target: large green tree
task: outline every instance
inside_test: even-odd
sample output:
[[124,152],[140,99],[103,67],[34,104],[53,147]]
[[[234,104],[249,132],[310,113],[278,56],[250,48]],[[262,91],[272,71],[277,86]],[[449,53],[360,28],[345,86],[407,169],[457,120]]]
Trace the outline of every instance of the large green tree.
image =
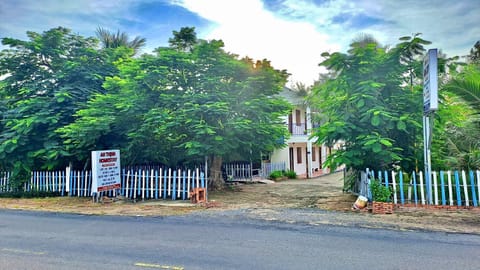
[[58,27],[47,31],[43,33],[27,32],[29,40],[25,41],[16,39],[2,38],[2,44],[10,47],[0,52],[0,75],[5,77],[0,83],[0,96],[2,100],[2,116],[0,140],[0,164],[19,173],[32,169],[49,168],[64,165],[69,160],[64,158],[67,154],[63,149],[63,139],[54,131],[59,128],[74,121],[73,114],[84,105],[92,94],[103,92],[102,84],[104,76],[113,75],[116,69],[111,62],[112,55],[100,53],[96,50],[97,40],[93,38],[86,38],[73,34],[67,28]]
[[[96,95],[88,104],[88,108],[78,111],[76,122],[59,130],[71,145],[80,149],[90,144],[118,147],[127,150],[124,155],[128,163],[161,162],[170,165],[180,165],[188,160],[202,160],[208,156],[211,162],[210,176],[213,180],[213,187],[221,187],[223,183],[221,175],[221,164],[223,159],[235,156],[245,158],[260,156],[260,151],[269,151],[278,145],[278,138],[288,135],[280,117],[289,109],[288,103],[277,95],[287,80],[287,73],[273,68],[267,60],[254,62],[248,58],[240,59],[235,55],[225,52],[223,41],[198,41],[188,50],[176,44],[190,44],[192,38],[187,34],[188,41],[171,41],[172,48],[158,48],[155,55],[144,55],[140,58],[117,62],[120,72],[119,76],[108,77],[104,85],[109,93]],[[173,38],[183,38],[183,35],[177,35]]]
[[367,168],[378,170],[400,166],[407,170],[413,169],[422,151],[417,139],[421,136],[422,91],[418,78],[421,78],[421,62],[419,58],[424,53],[423,45],[430,44],[417,35],[410,37],[402,37],[397,45],[391,48],[381,46],[372,36],[364,36],[354,40],[348,53],[324,53],[325,60],[320,64],[327,68],[333,77],[320,84],[316,85],[310,98],[311,103],[321,112],[319,122],[323,124],[314,132],[321,143],[332,144],[336,142],[342,143],[342,148],[330,156],[327,161],[328,166],[335,167],[340,164],[344,164],[349,168],[360,170]]

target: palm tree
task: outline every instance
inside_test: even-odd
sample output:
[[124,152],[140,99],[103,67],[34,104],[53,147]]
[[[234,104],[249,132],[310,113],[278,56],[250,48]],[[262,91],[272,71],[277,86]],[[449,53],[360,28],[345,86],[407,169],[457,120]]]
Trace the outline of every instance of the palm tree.
[[472,48],[468,57],[471,62],[476,62],[480,63],[480,40],[475,43],[473,48]]
[[467,122],[461,127],[453,127],[446,131],[451,135],[447,137],[448,151],[448,163],[455,167],[467,169],[480,168],[480,80],[480,66],[474,64],[466,65],[464,70],[457,74],[445,85],[444,89],[454,94],[471,106],[469,107],[473,110]]
[[183,27],[178,31],[173,31],[173,38],[170,38],[168,42],[171,47],[181,51],[191,51],[193,47],[197,42],[198,41],[196,36],[195,27]]
[[469,104],[476,112],[480,113],[480,66],[473,64],[469,64],[471,65],[466,66],[464,70],[456,76],[449,82],[446,84],[445,89],[455,94],[461,98]]
[[138,53],[139,49],[146,45],[146,39],[139,36],[136,36],[133,40],[129,41],[129,37],[126,33],[119,30],[115,33],[105,29],[106,28],[98,27],[96,31],[96,34],[103,46],[103,48],[115,48],[123,46],[129,48],[133,49],[135,54]]

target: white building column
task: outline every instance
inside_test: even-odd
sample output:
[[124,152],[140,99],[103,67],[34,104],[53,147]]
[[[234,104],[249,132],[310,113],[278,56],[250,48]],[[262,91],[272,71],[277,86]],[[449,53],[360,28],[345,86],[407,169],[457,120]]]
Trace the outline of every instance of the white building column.
[[307,178],[311,178],[313,174],[313,172],[312,165],[313,167],[312,158],[312,141],[310,138],[312,130],[311,111],[310,107],[308,106],[307,105],[306,112],[306,125],[307,131],[306,133],[309,138],[307,140]]

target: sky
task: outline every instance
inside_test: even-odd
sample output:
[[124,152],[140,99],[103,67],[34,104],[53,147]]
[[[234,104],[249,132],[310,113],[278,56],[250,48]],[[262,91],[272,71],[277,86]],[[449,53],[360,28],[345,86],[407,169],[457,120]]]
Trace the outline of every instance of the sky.
[[326,52],[346,52],[352,40],[362,34],[371,34],[383,45],[396,45],[399,37],[422,33],[421,37],[432,42],[427,48],[438,48],[449,56],[460,56],[468,54],[476,41],[480,39],[480,0],[214,0],[12,0],[0,0],[0,38],[7,37],[27,40],[26,31],[42,32],[58,26],[69,28],[75,33],[85,36],[95,36],[95,31],[99,26],[113,31],[119,30],[128,33],[130,37],[140,36],[147,38],[147,45],[142,52],[149,53],[155,48],[168,45],[168,39],[172,36],[172,32],[186,26],[195,27],[198,38],[209,40],[220,39],[225,42],[225,50],[238,55],[260,60],[268,59],[276,69],[285,69],[291,74],[289,84],[300,82],[308,86],[312,84],[324,70],[318,65],[322,60],[321,53]]

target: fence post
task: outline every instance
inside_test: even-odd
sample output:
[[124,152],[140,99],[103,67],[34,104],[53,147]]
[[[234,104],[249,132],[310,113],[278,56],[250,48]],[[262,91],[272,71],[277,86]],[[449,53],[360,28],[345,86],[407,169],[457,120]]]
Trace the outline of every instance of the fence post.
[[459,179],[459,175],[458,171],[456,171],[454,172],[456,188],[457,202],[457,206],[461,206],[461,195]]
[[442,205],[446,205],[446,199],[445,186],[444,175],[444,171],[440,171],[441,190],[442,200]]
[[[155,170],[155,199],[158,199],[159,185],[158,172],[159,174],[158,170]],[[160,174],[161,176],[161,172],[160,170]]]
[[126,198],[130,198],[129,182],[130,174],[130,170],[127,170],[127,172],[125,180],[125,196]]
[[172,189],[172,200],[176,200],[176,180],[177,172],[175,169],[173,172]]
[[163,185],[163,199],[166,199],[167,195],[167,169],[164,170]]
[[186,170],[183,170],[182,178],[183,182],[182,189],[183,189],[182,198],[184,200],[186,200],[187,189],[186,184]]
[[480,198],[480,172],[478,169],[476,172],[477,180],[477,185],[478,195]]
[[413,181],[414,197],[415,205],[419,204],[418,203],[417,185],[416,180],[416,173],[414,170],[412,174]]
[[187,173],[187,198],[191,197],[190,196],[191,184],[191,170],[189,169]]
[[399,173],[399,180],[400,196],[401,204],[403,205],[405,201],[404,196],[403,179],[403,173],[401,170]]
[[154,170],[152,167],[150,174],[150,184],[149,189],[150,187],[150,198],[154,198]]
[[447,171],[448,188],[449,196],[449,205],[452,206],[454,205],[453,196],[453,191],[451,179],[451,171]]
[[177,198],[180,198],[181,192],[181,171],[179,168],[177,171]]
[[196,170],[196,187],[200,187],[200,182],[199,181],[200,175],[198,167]]
[[435,171],[432,171],[431,173],[433,176],[433,183],[434,199],[434,204],[436,205],[440,204],[438,202],[438,192],[437,179],[437,175]]
[[135,170],[134,177],[133,176],[134,181],[133,188],[134,186],[133,191],[133,200],[136,201],[137,194],[138,192],[137,188],[138,172],[139,171]]
[[473,171],[470,170],[469,174],[470,178],[471,187],[472,197],[473,206],[476,207],[478,206],[476,193],[475,186],[474,176]]
[[425,205],[425,201],[424,186],[423,172],[422,171],[418,172],[420,173],[420,187],[421,197],[421,201],[422,205]]
[[396,179],[395,173],[393,170],[391,173],[392,180],[393,194],[394,204],[397,204],[397,195],[396,191],[397,193],[396,186],[396,181],[395,177]]
[[471,204],[469,203],[468,188],[467,183],[466,174],[464,170],[462,170],[462,178],[465,200],[465,206],[467,206],[467,207]]

